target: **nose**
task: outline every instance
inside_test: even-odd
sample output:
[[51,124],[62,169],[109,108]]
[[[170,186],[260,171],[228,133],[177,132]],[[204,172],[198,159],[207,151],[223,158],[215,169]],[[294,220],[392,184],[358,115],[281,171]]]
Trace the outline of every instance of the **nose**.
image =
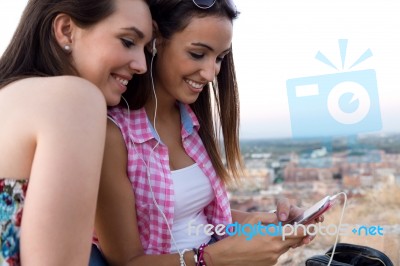
[[212,82],[217,75],[218,75],[220,68],[220,64],[214,60],[209,60],[209,62],[205,63],[204,66],[200,72],[201,77],[205,79],[208,82]]
[[144,74],[147,70],[146,58],[145,57],[144,50],[142,51],[138,51],[138,52],[133,54],[131,59],[129,63],[129,66],[133,73],[136,74]]

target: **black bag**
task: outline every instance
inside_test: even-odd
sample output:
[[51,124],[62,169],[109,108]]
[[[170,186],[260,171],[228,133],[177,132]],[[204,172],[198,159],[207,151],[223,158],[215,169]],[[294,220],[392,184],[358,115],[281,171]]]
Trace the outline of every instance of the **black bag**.
[[[362,266],[366,265],[371,266],[393,266],[393,264],[389,258],[385,254],[378,250],[365,246],[351,244],[345,243],[338,243],[336,247],[334,256],[330,266]],[[327,266],[332,254],[333,246],[323,255],[316,255],[311,257],[306,260],[306,266]]]

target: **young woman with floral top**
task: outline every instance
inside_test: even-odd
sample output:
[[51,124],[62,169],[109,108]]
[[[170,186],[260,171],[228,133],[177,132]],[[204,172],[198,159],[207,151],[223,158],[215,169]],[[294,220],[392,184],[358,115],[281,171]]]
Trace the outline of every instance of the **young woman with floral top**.
[[151,38],[152,22],[148,6],[144,0],[29,0],[23,13],[18,27],[8,47],[0,59],[0,253],[0,265],[87,265],[90,251],[106,129],[106,105],[117,105],[132,75],[146,72],[144,48]]

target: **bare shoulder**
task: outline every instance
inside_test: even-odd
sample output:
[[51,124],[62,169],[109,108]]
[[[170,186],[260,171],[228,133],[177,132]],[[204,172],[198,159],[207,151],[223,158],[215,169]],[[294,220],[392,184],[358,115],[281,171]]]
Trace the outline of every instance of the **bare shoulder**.
[[20,80],[8,85],[0,90],[0,119],[6,116],[11,120],[25,122],[24,124],[32,128],[42,127],[40,125],[51,125],[55,126],[63,123],[68,126],[68,120],[75,120],[75,123],[79,123],[79,120],[84,121],[90,121],[97,118],[105,120],[106,114],[106,103],[103,95],[97,87],[88,81],[78,77],[70,76],[60,76],[56,77],[42,77],[28,78]]
[[40,100],[52,99],[54,101],[67,102],[73,102],[80,98],[85,101],[89,99],[93,102],[106,102],[100,90],[95,85],[88,81],[79,77],[71,76],[58,76],[56,77],[42,77],[28,78],[17,81],[7,86],[1,90],[11,97],[20,97],[29,101],[29,99]]
[[89,82],[75,77],[53,77],[49,78],[29,78],[14,82],[0,89],[0,150],[10,151],[4,156],[0,156],[0,160],[4,167],[0,166],[1,171],[11,176],[30,176],[33,157],[39,150],[54,157],[64,156],[69,153],[59,153],[60,148],[65,151],[69,150],[73,153],[80,149],[90,152],[96,150],[99,146],[99,155],[103,151],[106,125],[106,104],[103,96],[99,89]]
[[55,77],[42,77],[28,78],[20,80],[8,85],[0,90],[0,103],[8,104],[7,102],[18,108],[35,110],[39,111],[53,106],[77,108],[83,110],[87,106],[98,109],[105,109],[106,105],[104,97],[99,88],[87,80],[78,77],[70,76],[59,76]]

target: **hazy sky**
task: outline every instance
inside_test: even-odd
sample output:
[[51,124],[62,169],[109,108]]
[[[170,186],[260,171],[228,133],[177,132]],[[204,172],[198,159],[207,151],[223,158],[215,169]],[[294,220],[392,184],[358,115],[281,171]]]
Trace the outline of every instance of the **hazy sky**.
[[[292,136],[292,122],[300,117],[304,124],[318,131],[318,127],[329,128],[335,125],[324,125],[326,108],[324,110],[312,109],[307,101],[304,113],[298,114],[298,109],[290,109],[299,98],[291,97],[286,87],[286,80],[316,76],[313,80],[313,84],[320,84],[320,90],[318,95],[319,103],[326,103],[329,91],[335,86],[326,85],[322,90],[322,84],[329,74],[339,83],[354,78],[351,73],[349,78],[343,78],[346,72],[374,69],[377,76],[371,78],[377,82],[373,86],[367,89],[368,93],[372,91],[376,94],[370,94],[369,107],[378,111],[383,132],[400,132],[400,66],[400,1],[358,0],[236,0],[236,4],[241,13],[239,19],[234,22],[234,34],[233,47],[240,91],[241,107],[241,138],[288,137]],[[0,2],[0,54],[4,50],[15,28],[27,0],[14,0]],[[361,93],[359,104],[345,103],[351,113],[365,102]],[[324,55],[337,69],[315,59],[317,52]],[[352,68],[348,69],[365,51],[370,57]],[[338,39],[347,40],[347,45],[340,50]],[[321,114],[320,117],[308,119],[313,114]],[[367,115],[364,120],[372,120]],[[360,127],[358,131],[368,130]],[[360,82],[365,79],[361,75]]]

